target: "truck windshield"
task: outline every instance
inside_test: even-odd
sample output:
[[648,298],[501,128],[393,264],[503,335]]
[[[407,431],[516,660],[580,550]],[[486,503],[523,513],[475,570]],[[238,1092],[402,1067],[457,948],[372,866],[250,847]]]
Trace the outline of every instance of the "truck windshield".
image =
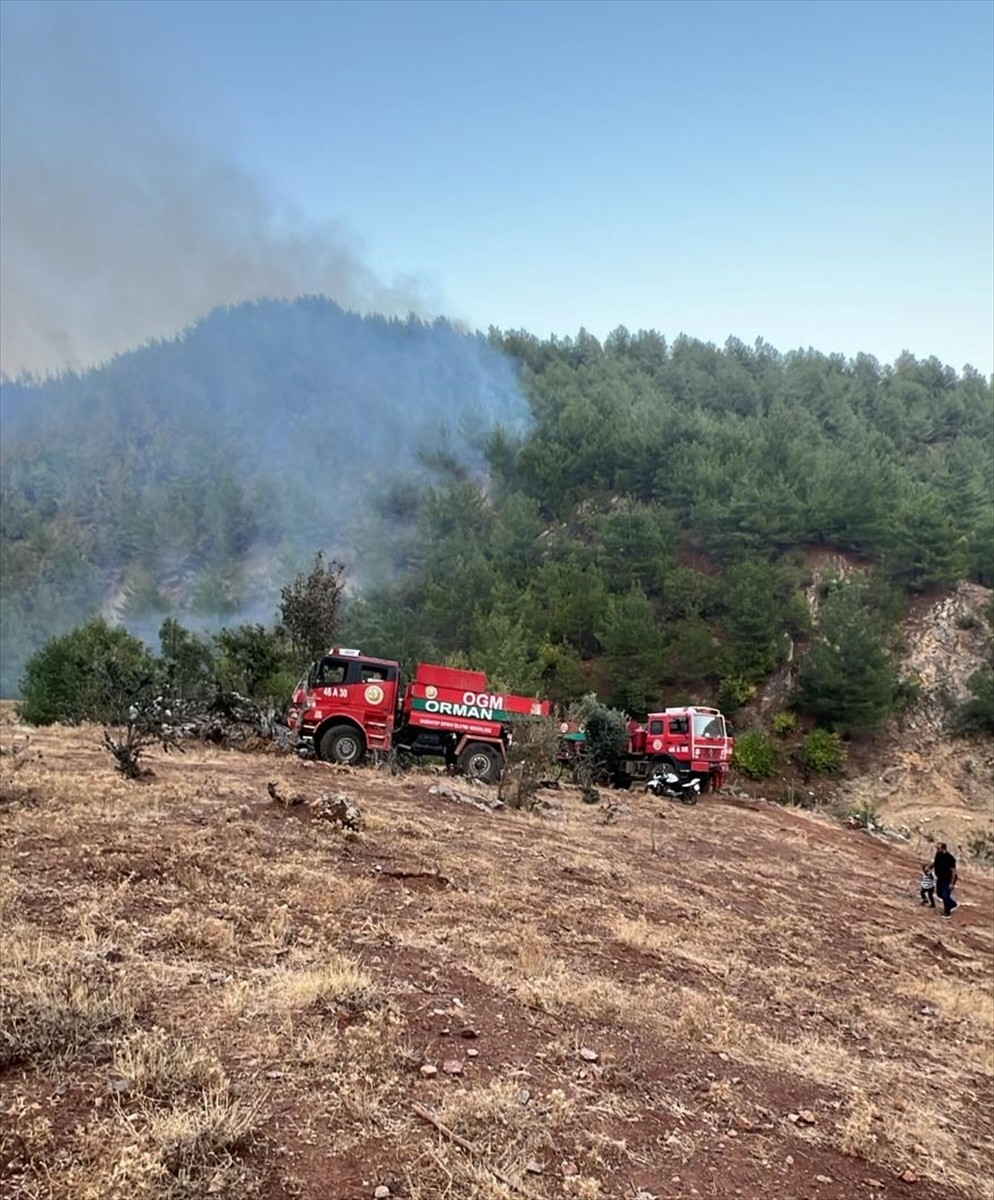
[[325,658],[318,663],[313,673],[312,683],[316,686],[325,686],[344,683],[347,665],[344,661],[329,658]]
[[695,737],[706,738],[723,738],[725,734],[724,721],[720,715],[704,714],[694,714],[694,731]]

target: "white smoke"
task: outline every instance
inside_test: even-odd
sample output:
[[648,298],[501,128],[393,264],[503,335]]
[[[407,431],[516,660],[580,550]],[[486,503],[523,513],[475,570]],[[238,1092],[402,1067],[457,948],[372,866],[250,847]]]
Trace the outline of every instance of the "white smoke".
[[411,282],[386,286],[363,264],[356,241],[342,225],[308,221],[233,160],[169,127],[156,115],[150,99],[93,45],[97,30],[87,19],[87,6],[55,5],[33,23],[18,6],[5,7],[0,48],[0,369],[9,376],[25,371],[41,374],[91,365],[149,340],[171,336],[214,307],[250,299],[325,294],[347,308],[396,315],[422,309]]

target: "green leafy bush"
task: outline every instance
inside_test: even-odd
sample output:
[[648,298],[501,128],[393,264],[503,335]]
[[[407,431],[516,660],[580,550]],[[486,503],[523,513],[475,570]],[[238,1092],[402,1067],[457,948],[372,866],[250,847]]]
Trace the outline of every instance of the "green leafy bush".
[[791,712],[785,711],[776,714],[773,719],[772,724],[773,733],[782,736],[795,732],[797,728],[798,722],[797,715]]
[[142,643],[122,628],[112,627],[99,617],[62,636],[50,639],[27,661],[21,685],[22,700],[16,708],[20,719],[33,725],[48,725],[58,722],[72,724],[84,721],[119,723],[125,716],[132,697],[157,677],[158,665]]
[[586,735],[585,752],[578,781],[585,782],[610,779],[618,772],[627,739],[627,719],[625,714],[602,703],[594,693],[586,695],[567,710],[567,721],[581,725]]
[[758,730],[751,730],[737,736],[732,765],[747,776],[753,779],[767,778],[775,774],[782,762],[782,752],[774,745],[766,734]]
[[757,689],[756,685],[743,676],[728,676],[721,681],[718,694],[719,704],[723,712],[727,715],[732,715],[741,707],[755,696]]
[[802,755],[804,765],[814,774],[827,774],[839,771],[845,763],[847,756],[846,748],[838,734],[822,729],[815,729],[803,740]]
[[272,629],[259,624],[246,624],[233,628],[224,628],[216,636],[215,640],[220,653],[217,666],[219,680],[224,689],[237,691],[255,699],[285,694],[287,676],[282,674],[286,669],[287,647],[283,632],[280,628]]

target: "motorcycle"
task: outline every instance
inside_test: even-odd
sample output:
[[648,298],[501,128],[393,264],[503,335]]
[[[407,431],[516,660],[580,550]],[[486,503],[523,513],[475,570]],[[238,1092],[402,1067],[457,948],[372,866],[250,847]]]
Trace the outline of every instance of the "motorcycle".
[[682,804],[693,805],[697,803],[701,790],[700,780],[695,776],[681,776],[673,772],[655,773],[648,781],[646,785],[646,791],[657,797],[667,796],[679,799]]

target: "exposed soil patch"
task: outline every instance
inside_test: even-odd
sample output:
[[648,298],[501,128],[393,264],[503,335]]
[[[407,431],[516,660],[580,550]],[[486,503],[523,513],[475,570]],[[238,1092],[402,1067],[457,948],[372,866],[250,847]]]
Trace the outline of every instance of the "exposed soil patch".
[[[774,1197],[778,1200],[988,1198],[994,1139],[994,886],[981,869],[965,869],[958,912],[948,921],[918,904],[916,848],[881,840],[808,812],[708,795],[693,809],[634,794],[609,826],[568,787],[556,791],[557,820],[511,811],[490,814],[430,794],[436,775],[337,769],[284,758],[204,749],[154,758],[154,782],[138,786],[117,777],[94,729],[36,731],[38,758],[14,765],[5,754],[0,794],[31,799],[2,805],[3,1015],[0,1176],[9,1197],[288,1197],[359,1200],[386,1186],[394,1198]],[[308,802],[327,792],[343,793],[363,811],[359,833],[318,819]]]

